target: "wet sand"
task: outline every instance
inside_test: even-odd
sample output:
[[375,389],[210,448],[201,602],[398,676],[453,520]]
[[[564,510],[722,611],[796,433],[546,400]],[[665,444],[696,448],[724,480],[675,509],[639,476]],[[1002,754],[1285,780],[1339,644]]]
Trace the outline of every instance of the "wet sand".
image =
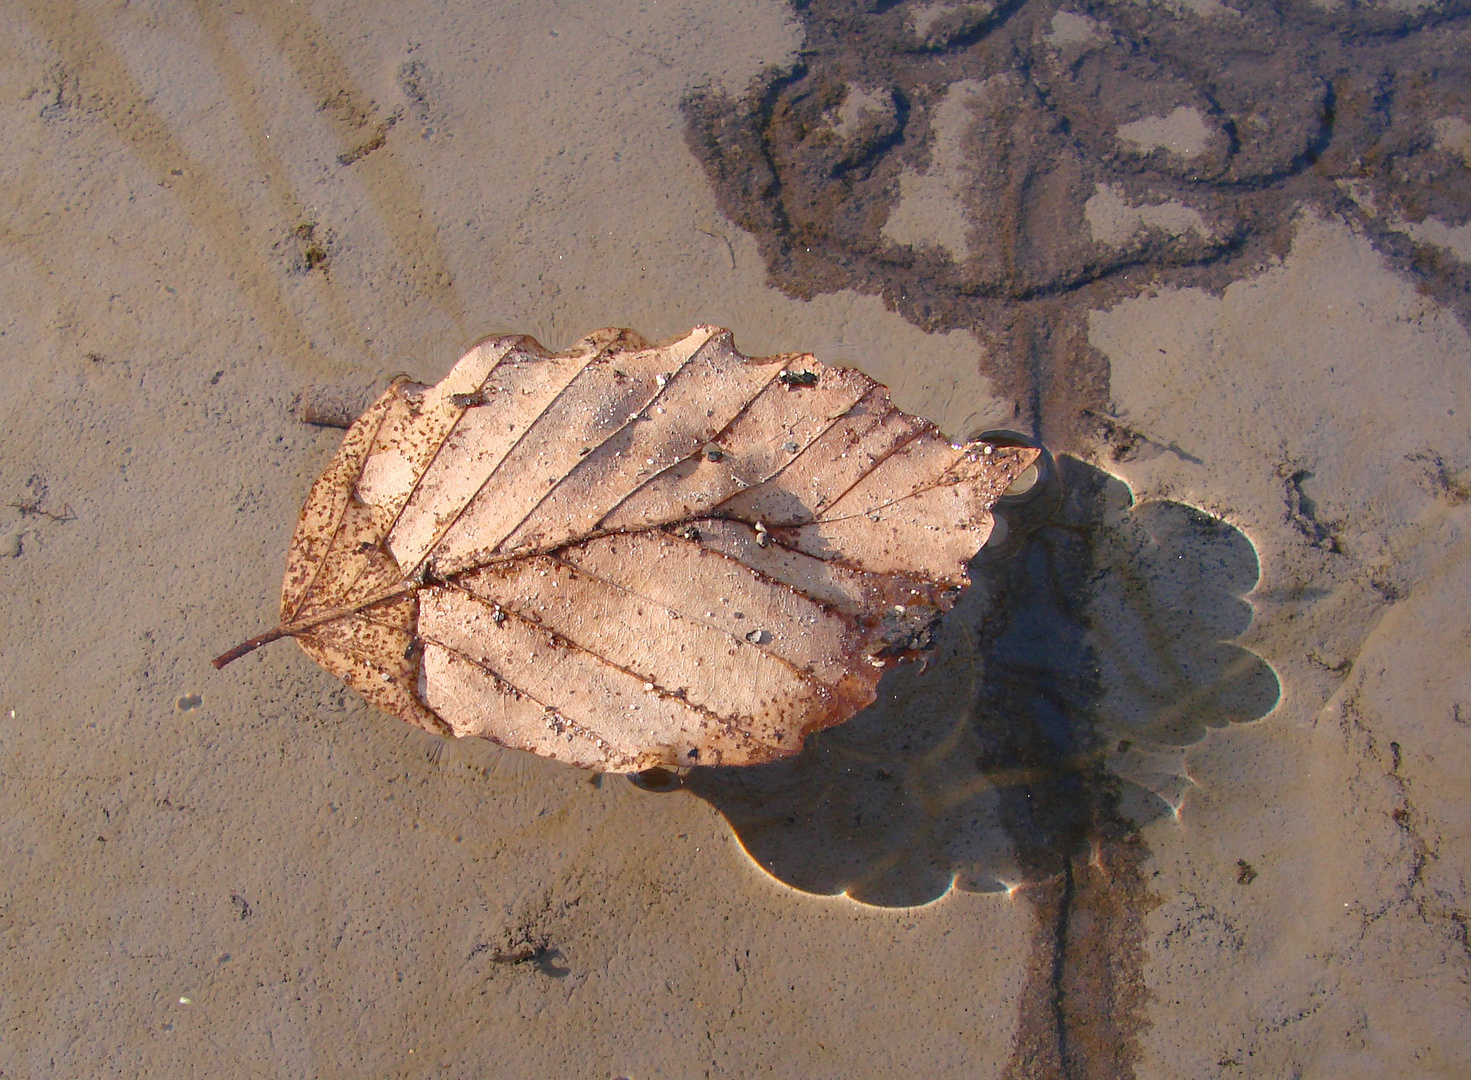
[[[809,32],[779,3],[626,3],[593,6],[22,6],[0,73],[6,439],[0,447],[0,831],[0,1076],[1129,1076],[1464,1076],[1471,694],[1467,559],[1471,552],[1471,351],[1452,240],[1402,251],[1387,215],[1286,185],[1258,239],[1223,264],[1110,278],[1022,334],[1000,316],[931,324],[873,279],[772,278],[771,237],[738,227],[688,139],[692,91],[738,99],[767,68],[789,69]],[[885,700],[780,774],[704,775],[661,795],[481,743],[440,742],[370,709],[285,642],[215,673],[208,658],[272,622],[283,556],[301,502],[341,435],[296,421],[293,400],[306,387],[368,388],[401,371],[433,381],[477,338],[514,329],[557,349],[606,324],[666,337],[699,322],[729,326],[745,353],[808,350],[890,384],[897,404],[960,436],[995,426],[1045,431],[1059,454],[1057,502],[1017,509],[1013,542],[985,558],[928,674],[896,677]],[[1042,393],[1019,376],[1018,341],[1045,341],[1048,371],[1086,362],[1089,378]],[[903,238],[978,220],[911,213]],[[1444,122],[1423,144],[1455,153],[1461,128]],[[1431,195],[1420,228],[1460,226]],[[1191,130],[1143,126],[1132,137],[1190,142]],[[977,238],[950,233],[939,248],[983,254]],[[1417,279],[1432,248],[1447,268]]]

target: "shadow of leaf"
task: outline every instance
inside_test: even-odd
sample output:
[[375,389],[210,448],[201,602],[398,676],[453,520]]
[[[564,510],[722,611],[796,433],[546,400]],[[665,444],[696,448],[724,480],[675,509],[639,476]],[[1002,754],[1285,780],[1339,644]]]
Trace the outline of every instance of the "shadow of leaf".
[[980,553],[972,567],[973,583],[950,615],[926,670],[903,666],[886,676],[878,701],[846,724],[814,736],[796,758],[745,769],[695,769],[683,785],[722,812],[753,859],[784,883],[815,894],[846,894],[869,905],[910,906],[935,900],[953,886],[968,891],[1000,891],[1051,876],[1093,843],[1176,811],[1188,785],[1183,752],[1210,728],[1258,719],[1274,709],[1281,687],[1269,664],[1233,642],[1251,623],[1248,594],[1260,576],[1256,552],[1243,533],[1219,519],[1174,501],[1135,504],[1125,484],[1086,463],[1064,456],[1049,487],[1021,506],[1007,507],[1008,539]]

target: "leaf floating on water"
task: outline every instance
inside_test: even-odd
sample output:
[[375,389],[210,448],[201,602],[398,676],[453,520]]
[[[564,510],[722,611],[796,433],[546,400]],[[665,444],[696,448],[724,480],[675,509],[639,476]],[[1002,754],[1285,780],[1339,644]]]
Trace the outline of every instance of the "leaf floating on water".
[[824,366],[809,355],[751,359],[736,351],[729,331],[702,325],[678,340],[653,347],[630,330],[602,330],[555,356],[527,336],[493,339],[473,349],[435,386],[398,380],[350,427],[334,460],[310,491],[288,554],[279,627],[218,658],[217,667],[274,638],[292,635],[308,654],[379,707],[431,732],[481,737],[587,768],[630,773],[657,767],[751,764],[796,753],[808,733],[843,722],[874,699],[882,670],[926,646],[930,627],[968,581],[965,567],[992,531],[990,507],[1038,455],[1033,449],[950,444],[934,427],[892,407],[885,389],[855,370]]

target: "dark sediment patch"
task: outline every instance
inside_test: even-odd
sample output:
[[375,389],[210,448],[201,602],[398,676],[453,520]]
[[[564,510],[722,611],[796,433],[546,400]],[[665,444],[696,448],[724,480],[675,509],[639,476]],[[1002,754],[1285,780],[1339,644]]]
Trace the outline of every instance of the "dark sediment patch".
[[[1328,12],[1308,2],[1174,3],[909,3],[813,0],[798,6],[806,43],[794,67],[769,71],[738,98],[702,91],[687,101],[688,137],[728,217],[755,235],[775,284],[801,298],[846,287],[874,294],[926,330],[971,329],[989,344],[984,372],[1017,403],[1033,434],[1059,449],[1088,447],[1097,437],[1108,399],[1107,361],[1086,345],[1082,312],[1161,284],[1221,289],[1285,251],[1293,215],[1306,204],[1357,222],[1396,265],[1465,317],[1471,317],[1471,268],[1412,230],[1430,218],[1452,228],[1471,222],[1471,145],[1460,151],[1461,122],[1471,121],[1471,0],[1452,0],[1414,12],[1349,1]],[[900,205],[925,177],[944,189],[949,225],[928,239],[901,228]],[[1108,225],[1107,217],[1144,208],[1150,221]]]

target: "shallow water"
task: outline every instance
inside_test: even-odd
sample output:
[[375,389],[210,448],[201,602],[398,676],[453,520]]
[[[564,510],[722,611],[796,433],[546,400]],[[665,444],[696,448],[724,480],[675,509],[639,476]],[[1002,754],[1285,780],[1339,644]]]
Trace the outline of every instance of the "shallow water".
[[908,906],[930,903],[952,889],[1004,893],[1057,877],[1071,860],[1089,861],[1096,843],[1129,835],[1180,808],[1190,784],[1182,749],[1200,742],[1207,729],[1257,720],[1273,711],[1280,693],[1276,675],[1259,656],[1230,644],[1251,622],[1246,596],[1258,580],[1255,554],[1243,534],[1219,520],[1169,500],[1134,506],[1125,486],[1089,464],[1064,456],[1054,476],[1023,505],[1004,506],[1008,535],[977,558],[971,588],[944,628],[941,647],[925,666],[895,669],[876,704],[849,723],[811,738],[806,753],[787,761],[741,770],[696,770],[684,786],[709,801],[730,821],[747,852],[779,880],[815,894],[842,893],[869,905]]
[[[0,837],[0,1075],[169,1075],[1300,1077],[1464,1076],[1471,640],[1466,631],[1471,468],[1471,113],[1465,4],[873,4],[618,0],[598,5],[18,4],[0,70],[4,229],[0,489]],[[268,626],[295,513],[338,436],[296,421],[296,396],[312,385],[352,397],[401,370],[430,381],[487,332],[528,331],[555,348],[605,324],[668,337],[702,321],[729,326],[747,354],[802,350],[862,368],[952,435],[1014,427],[1049,443],[1057,466],[984,551],[926,666],[891,673],[878,703],[789,761],[741,771],[696,770],[662,795],[481,744],[438,742],[371,710],[285,643],[214,673],[208,657]]]

